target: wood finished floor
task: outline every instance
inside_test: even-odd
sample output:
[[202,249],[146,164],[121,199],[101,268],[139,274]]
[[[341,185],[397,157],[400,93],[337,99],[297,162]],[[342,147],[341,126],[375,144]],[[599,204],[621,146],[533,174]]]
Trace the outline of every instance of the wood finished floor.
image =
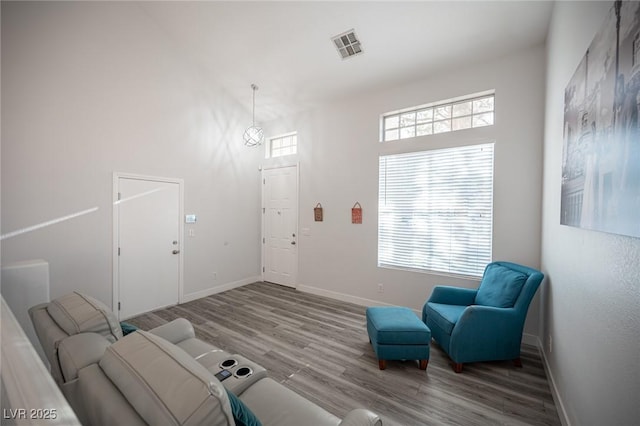
[[365,307],[305,293],[269,283],[256,283],[176,306],[141,315],[127,321],[143,329],[149,329],[183,316],[192,322],[198,337],[232,353],[241,354],[265,367],[272,378],[341,418],[353,408],[368,408],[380,415],[385,425],[561,425],[538,351],[534,346],[522,345],[523,368],[516,368],[509,362],[497,362],[466,364],[462,374],[455,374],[445,353],[433,341],[427,372],[420,371],[414,361],[387,361],[387,370],[380,370],[367,336],[365,320]]

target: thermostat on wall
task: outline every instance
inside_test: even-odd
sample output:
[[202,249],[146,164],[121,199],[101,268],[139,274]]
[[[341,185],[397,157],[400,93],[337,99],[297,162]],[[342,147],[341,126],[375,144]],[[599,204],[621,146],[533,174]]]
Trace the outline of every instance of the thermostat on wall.
[[197,217],[195,214],[188,214],[186,215],[185,216],[185,223],[190,224],[196,223]]

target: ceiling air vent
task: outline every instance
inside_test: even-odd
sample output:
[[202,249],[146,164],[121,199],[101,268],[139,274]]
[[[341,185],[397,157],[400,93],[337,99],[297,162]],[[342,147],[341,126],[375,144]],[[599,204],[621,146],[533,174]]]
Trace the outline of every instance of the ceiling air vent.
[[353,29],[348,31],[331,38],[342,59],[357,55],[362,53],[362,49],[361,44],[356,35]]

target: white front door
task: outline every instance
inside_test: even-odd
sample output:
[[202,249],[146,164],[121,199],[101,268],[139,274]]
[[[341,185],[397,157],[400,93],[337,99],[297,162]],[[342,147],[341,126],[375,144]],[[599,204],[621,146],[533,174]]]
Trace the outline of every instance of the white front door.
[[177,304],[180,300],[181,266],[181,181],[154,180],[154,178],[117,177],[117,199],[115,203],[116,260],[114,270],[114,310],[119,311],[119,318],[124,319],[155,309]]
[[296,286],[298,263],[298,173],[297,166],[292,166],[265,170],[263,172],[263,213],[264,219],[263,224],[263,257],[264,261],[263,280],[274,283],[292,287]]

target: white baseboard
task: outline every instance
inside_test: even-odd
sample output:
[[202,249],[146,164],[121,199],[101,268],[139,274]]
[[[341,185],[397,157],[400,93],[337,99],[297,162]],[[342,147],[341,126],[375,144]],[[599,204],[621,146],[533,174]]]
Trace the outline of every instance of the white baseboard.
[[539,347],[539,340],[538,336],[526,333],[523,333],[522,339],[522,343],[533,346]]
[[181,303],[186,303],[198,299],[229,290],[247,285],[256,282],[261,281],[261,276],[255,276],[244,279],[224,284],[214,287],[200,291],[183,295],[183,299]]
[[341,301],[352,303],[363,306],[392,306],[391,304],[342,293],[319,288],[305,285],[298,285],[297,290],[308,293],[322,296]]
[[559,418],[563,426],[571,426],[565,407],[559,392],[545,352],[544,347],[542,343],[539,338],[535,338],[537,339],[536,346],[538,347],[539,353],[542,359],[545,372],[550,384],[551,393],[558,413]]

